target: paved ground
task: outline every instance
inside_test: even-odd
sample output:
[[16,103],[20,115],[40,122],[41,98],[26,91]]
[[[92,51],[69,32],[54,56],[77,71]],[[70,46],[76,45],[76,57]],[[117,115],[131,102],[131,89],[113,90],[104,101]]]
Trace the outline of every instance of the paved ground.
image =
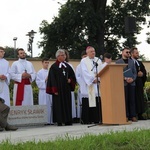
[[8,140],[13,143],[30,141],[34,141],[33,140],[37,142],[40,141],[44,141],[53,140],[59,137],[64,137],[67,135],[71,137],[78,137],[82,136],[86,134],[101,134],[112,131],[116,132],[117,131],[121,131],[125,130],[127,131],[131,131],[135,129],[150,129],[150,120],[145,120],[147,121],[141,121],[135,122],[129,125],[120,125],[116,126],[112,125],[98,125],[90,127],[87,126],[89,125],[82,125],[78,123],[74,124],[72,125],[74,126],[62,126],[60,127],[55,125],[47,126],[38,126],[22,127],[18,127],[20,128],[16,131],[6,131],[0,132],[0,142],[7,140]]

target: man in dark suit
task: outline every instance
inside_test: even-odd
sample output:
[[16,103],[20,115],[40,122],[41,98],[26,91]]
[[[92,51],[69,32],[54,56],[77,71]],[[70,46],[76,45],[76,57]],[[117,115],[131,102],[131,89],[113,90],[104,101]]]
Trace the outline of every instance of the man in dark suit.
[[8,124],[7,119],[9,113],[10,107],[4,104],[5,100],[1,98],[0,99],[0,131],[3,131],[5,129],[7,131],[14,131],[18,129],[18,128]]
[[135,82],[137,74],[136,73],[136,69],[134,63],[134,61],[130,59],[130,49],[128,48],[124,48],[122,51],[122,58],[119,59],[115,62],[118,64],[127,64],[127,65],[124,69],[125,72],[128,69],[130,69],[133,75],[134,76],[130,77],[124,76],[124,82],[125,96],[126,112],[127,121],[129,119],[130,119],[134,122],[138,121],[137,120],[136,116],[135,103]]
[[142,62],[138,60],[139,58],[139,54],[138,49],[134,47],[135,48],[132,48],[130,52],[131,52],[131,59],[133,59],[136,69],[137,73],[137,77],[135,82],[136,82],[135,92],[136,99],[135,104],[136,102],[136,112],[139,120],[144,120],[143,116],[142,115],[144,112],[144,86],[145,83],[147,78],[146,74],[146,70],[145,67]]

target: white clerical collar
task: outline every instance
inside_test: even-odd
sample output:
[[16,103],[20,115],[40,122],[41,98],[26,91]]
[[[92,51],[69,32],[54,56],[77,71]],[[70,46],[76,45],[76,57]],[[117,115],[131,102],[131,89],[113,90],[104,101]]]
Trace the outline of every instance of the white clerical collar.
[[20,59],[19,57],[19,61],[24,62],[27,60],[25,59]]
[[138,61],[136,59],[132,58],[133,62],[134,60],[134,65],[136,62],[137,66],[140,66]]
[[63,65],[66,69],[67,66],[64,64],[66,63],[60,62],[59,67],[60,69]]
[[92,61],[96,60],[95,59],[95,56],[94,58],[90,58],[88,55],[88,58]]
[[48,71],[48,69],[41,68],[44,70],[42,71]]

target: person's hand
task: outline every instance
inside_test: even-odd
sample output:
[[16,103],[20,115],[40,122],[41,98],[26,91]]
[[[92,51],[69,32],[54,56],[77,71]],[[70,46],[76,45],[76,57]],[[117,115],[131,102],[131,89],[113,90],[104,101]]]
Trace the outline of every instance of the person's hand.
[[137,75],[138,77],[142,77],[143,76],[143,72],[139,71]]
[[22,75],[22,78],[25,79],[31,78],[31,75],[26,72],[25,71]]
[[6,80],[7,77],[4,75],[0,75],[0,79],[2,80]]
[[132,83],[133,82],[133,78],[126,78],[126,82],[128,83]]
[[96,78],[93,82],[94,83],[98,83],[99,82]]
[[55,93],[54,94],[54,95],[58,95],[58,92],[57,92]]
[[69,78],[67,82],[70,83],[71,82],[71,78],[70,80]]
[[45,80],[46,83],[48,79],[48,76]]

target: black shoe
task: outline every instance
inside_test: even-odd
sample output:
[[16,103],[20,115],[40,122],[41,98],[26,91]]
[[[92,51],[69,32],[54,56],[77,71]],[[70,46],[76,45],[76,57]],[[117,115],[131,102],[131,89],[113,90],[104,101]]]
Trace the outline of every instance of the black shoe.
[[7,125],[5,128],[6,131],[16,131],[18,128],[14,126],[10,125]]
[[52,125],[49,123],[43,125],[47,126]]
[[57,123],[57,126],[62,126],[62,123]]
[[73,125],[71,124],[73,123],[68,122],[64,124],[67,126]]
[[1,126],[0,128],[0,132],[2,132],[4,130]]
[[92,124],[92,122],[81,122],[81,124],[87,125],[88,124]]

